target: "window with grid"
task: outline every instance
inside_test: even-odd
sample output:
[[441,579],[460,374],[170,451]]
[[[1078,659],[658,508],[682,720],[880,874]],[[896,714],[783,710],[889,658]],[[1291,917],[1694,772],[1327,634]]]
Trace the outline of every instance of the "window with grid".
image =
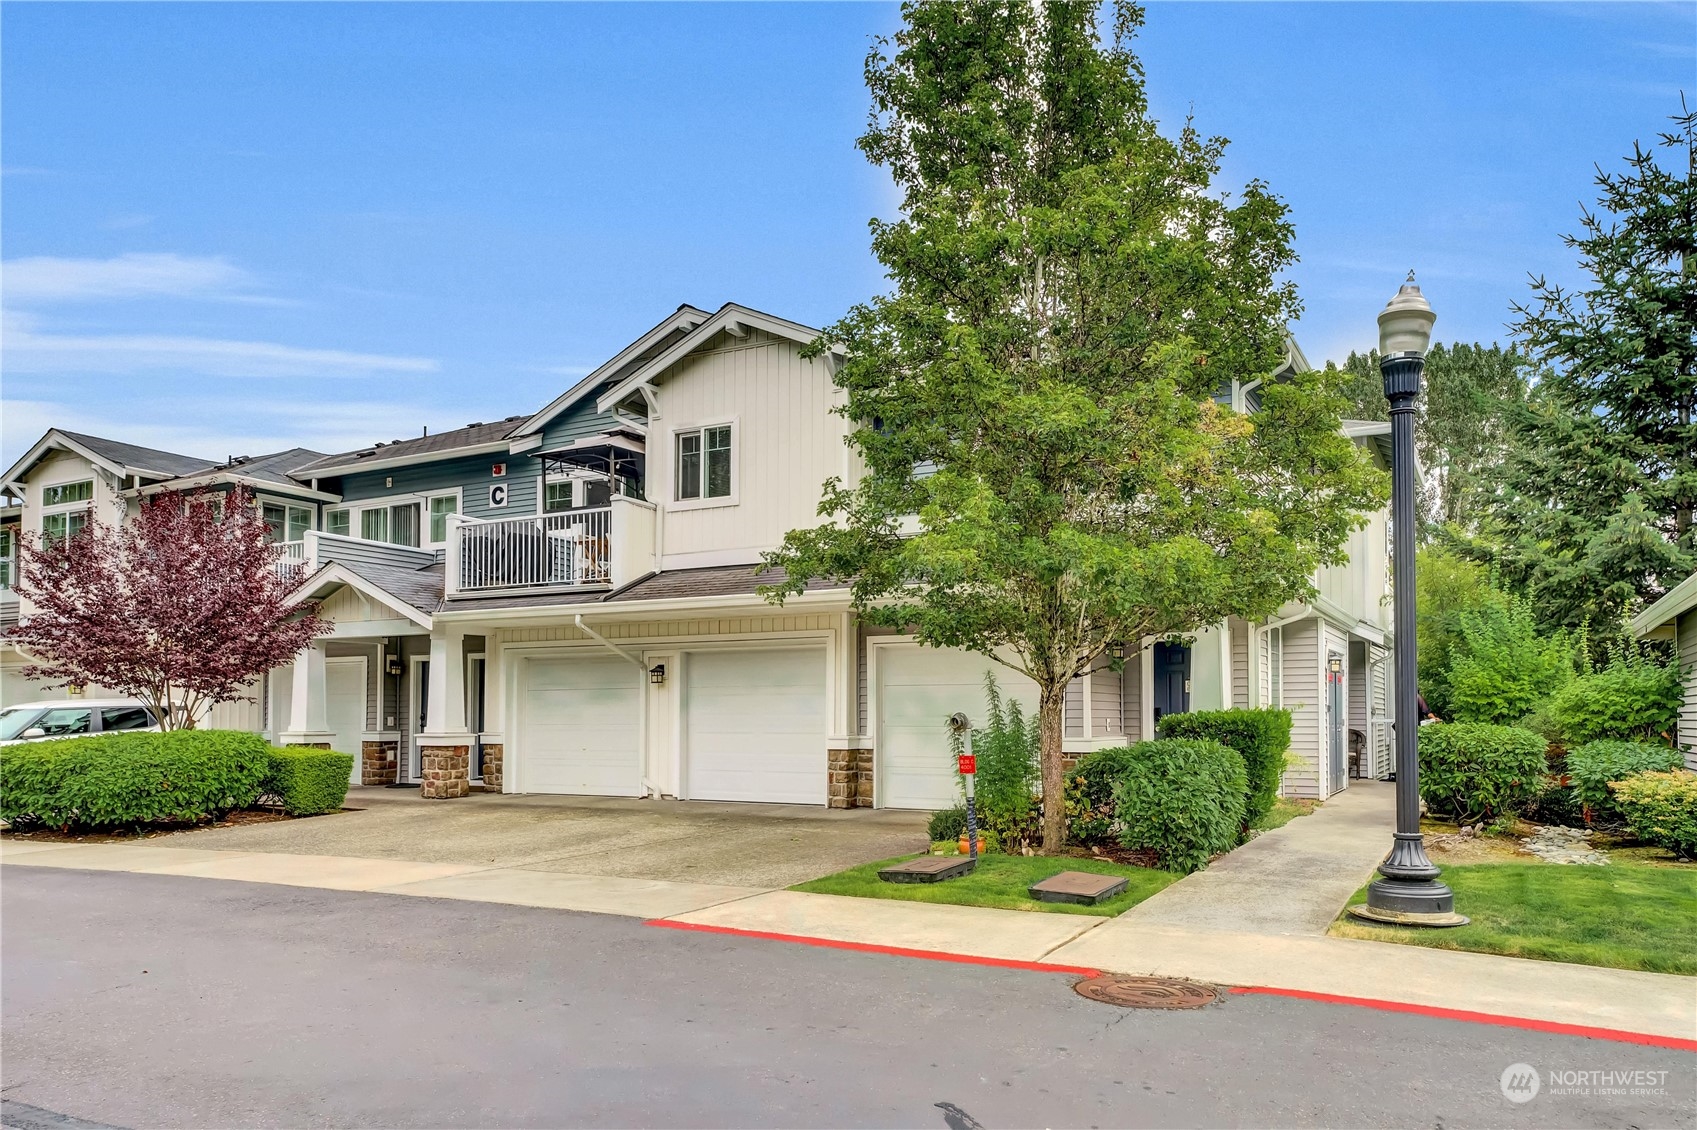
[[83,480],[74,482],[43,487],[41,506],[48,507],[91,501],[93,496],[93,480]]
[[15,536],[13,526],[0,527],[0,589],[10,588],[13,582],[15,555]]
[[325,528],[328,533],[346,536],[350,534],[350,511],[346,509],[328,510],[325,515]]
[[572,509],[574,494],[574,482],[569,478],[545,483],[544,508],[548,513]]
[[725,424],[677,433],[676,441],[677,471],[676,498],[681,501],[730,497],[732,490],[732,426]]
[[58,541],[74,536],[86,526],[88,516],[86,511],[74,511],[61,513],[44,515],[42,527],[44,541]]
[[458,500],[456,496],[446,495],[429,498],[429,539],[432,544],[441,544],[447,542],[448,517],[457,513]]

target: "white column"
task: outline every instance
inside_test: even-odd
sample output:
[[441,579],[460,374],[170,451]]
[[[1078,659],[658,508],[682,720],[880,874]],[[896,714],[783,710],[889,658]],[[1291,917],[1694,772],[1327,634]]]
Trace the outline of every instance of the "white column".
[[314,641],[295,658],[291,694],[290,729],[280,737],[284,744],[319,744],[328,741],[332,735],[328,732],[325,665],[325,645],[323,641]]
[[438,627],[432,634],[430,642],[426,720],[424,734],[434,737],[446,735],[460,736],[466,734],[465,687],[463,629]]

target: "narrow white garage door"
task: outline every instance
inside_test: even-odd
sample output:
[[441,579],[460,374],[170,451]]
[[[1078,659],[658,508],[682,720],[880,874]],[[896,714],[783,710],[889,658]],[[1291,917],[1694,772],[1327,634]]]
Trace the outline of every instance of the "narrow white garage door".
[[335,736],[331,740],[332,750],[353,755],[354,760],[350,776],[352,783],[359,783],[362,757],[362,735],[366,727],[366,660],[361,657],[333,657],[325,660],[326,702],[326,725]]
[[827,803],[825,652],[822,648],[699,652],[687,657],[687,776],[689,798],[817,804]]
[[581,658],[532,658],[527,660],[520,713],[520,755],[523,759],[517,785],[526,792],[638,797],[642,793],[639,743],[639,671],[633,664],[617,658],[585,657]]
[[934,810],[953,806],[961,799],[948,743],[947,720],[955,712],[963,712],[977,725],[986,720],[985,671],[993,672],[1004,699],[1016,699],[1028,715],[1037,708],[1036,684],[1000,665],[974,653],[909,645],[889,645],[875,649],[877,687],[876,778],[880,804],[884,807]]

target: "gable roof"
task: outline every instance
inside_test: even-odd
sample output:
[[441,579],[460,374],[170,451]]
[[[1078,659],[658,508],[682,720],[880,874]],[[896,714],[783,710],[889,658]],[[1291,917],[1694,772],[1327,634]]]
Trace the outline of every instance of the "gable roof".
[[399,612],[402,616],[427,629],[431,626],[433,615],[442,603],[444,587],[444,566],[438,564],[416,569],[362,562],[331,561],[303,580],[292,593],[294,601],[321,599],[340,587],[347,586]]
[[260,489],[280,490],[325,501],[338,501],[341,496],[312,490],[291,476],[288,471],[305,463],[324,458],[323,454],[306,448],[296,447],[260,456],[242,457],[214,465],[205,470],[152,484],[142,490],[144,494],[165,490],[176,490],[220,483],[240,484]]
[[810,344],[820,336],[820,330],[734,303],[727,303],[687,334],[636,367],[597,400],[597,409],[607,411],[630,396],[632,392],[702,346],[717,333],[727,330],[740,336],[739,331],[751,327],[804,344]]
[[171,478],[200,471],[215,465],[212,460],[165,451],[52,427],[6,473],[3,481],[8,484],[17,483],[51,450],[70,450],[120,476],[136,475],[157,479]]
[[508,450],[507,438],[525,417],[512,416],[494,422],[478,423],[436,434],[378,444],[348,452],[321,457],[292,469],[290,473],[297,481],[393,467],[416,462],[423,462],[447,454],[467,455]]
[[528,418],[512,435],[517,436],[537,433],[562,412],[607,383],[621,381],[631,368],[642,363],[653,351],[666,347],[679,336],[687,334],[712,316],[708,312],[687,304],[681,304],[675,311],[582,379],[540,411]]

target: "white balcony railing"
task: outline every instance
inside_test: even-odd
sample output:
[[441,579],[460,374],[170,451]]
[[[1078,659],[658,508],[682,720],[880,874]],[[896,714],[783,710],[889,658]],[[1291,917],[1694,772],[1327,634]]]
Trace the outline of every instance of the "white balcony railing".
[[298,581],[303,578],[306,572],[307,561],[306,544],[304,540],[276,543],[281,552],[274,564],[279,576],[290,582]]
[[491,521],[460,518],[452,523],[449,551],[456,591],[484,591],[546,586],[606,585],[611,577],[612,537],[611,506]]

